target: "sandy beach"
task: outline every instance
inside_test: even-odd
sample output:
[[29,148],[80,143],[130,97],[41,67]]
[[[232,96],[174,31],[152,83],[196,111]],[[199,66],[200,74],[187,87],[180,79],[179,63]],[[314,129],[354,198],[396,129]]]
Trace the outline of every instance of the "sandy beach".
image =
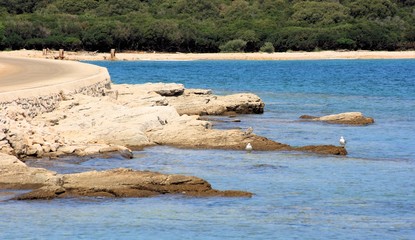
[[[114,60],[135,61],[143,61],[147,60],[152,61],[170,60],[175,61],[206,60],[311,60],[334,59],[415,59],[415,51],[395,51],[391,52],[387,51],[321,51],[319,52],[289,52],[265,53],[180,53],[158,53],[136,52],[123,52],[117,53]],[[56,51],[48,51],[48,53],[44,55],[42,51],[30,50],[20,50],[16,51],[6,51],[0,52],[0,56],[6,56],[53,59],[58,58],[60,52]],[[69,52],[69,51],[64,54],[64,59],[79,61],[84,60],[88,61],[105,60],[110,60],[110,53],[86,52],[87,51],[77,52]],[[2,71],[0,65],[0,72]]]

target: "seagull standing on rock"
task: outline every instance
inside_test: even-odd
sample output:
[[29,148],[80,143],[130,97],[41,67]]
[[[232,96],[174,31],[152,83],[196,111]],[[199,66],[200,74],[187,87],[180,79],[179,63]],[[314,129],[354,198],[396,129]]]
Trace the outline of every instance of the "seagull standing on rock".
[[346,141],[344,137],[342,136],[341,135],[339,142],[342,147],[345,147],[346,143]]
[[245,149],[247,152],[251,152],[253,149],[252,145],[249,143],[248,143],[245,148]]

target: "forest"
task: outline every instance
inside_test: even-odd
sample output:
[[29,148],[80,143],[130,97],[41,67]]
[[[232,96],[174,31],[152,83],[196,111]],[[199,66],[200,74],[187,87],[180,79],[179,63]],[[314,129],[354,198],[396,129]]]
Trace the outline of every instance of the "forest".
[[97,51],[108,51],[112,48],[123,51],[197,52],[250,52],[342,50],[415,50],[415,0],[193,0],[0,0],[0,50],[33,49],[55,49]]

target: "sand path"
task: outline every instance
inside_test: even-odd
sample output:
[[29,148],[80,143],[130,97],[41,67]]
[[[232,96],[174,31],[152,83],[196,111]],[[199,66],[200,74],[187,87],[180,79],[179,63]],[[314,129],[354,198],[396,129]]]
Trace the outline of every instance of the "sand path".
[[7,57],[0,56],[0,102],[6,102],[14,99],[32,97],[58,93],[61,91],[74,91],[83,87],[92,85],[98,82],[102,82],[109,81],[110,77],[106,69],[98,66],[71,61],[58,61],[42,59],[34,59]]

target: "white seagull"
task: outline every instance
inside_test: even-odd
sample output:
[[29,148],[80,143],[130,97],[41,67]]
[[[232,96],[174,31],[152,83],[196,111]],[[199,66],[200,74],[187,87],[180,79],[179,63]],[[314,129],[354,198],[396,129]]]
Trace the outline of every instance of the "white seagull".
[[341,135],[339,142],[342,147],[344,147],[346,145],[346,141],[344,137],[342,136]]
[[245,148],[246,151],[251,152],[253,149],[252,145],[249,143],[248,143]]

